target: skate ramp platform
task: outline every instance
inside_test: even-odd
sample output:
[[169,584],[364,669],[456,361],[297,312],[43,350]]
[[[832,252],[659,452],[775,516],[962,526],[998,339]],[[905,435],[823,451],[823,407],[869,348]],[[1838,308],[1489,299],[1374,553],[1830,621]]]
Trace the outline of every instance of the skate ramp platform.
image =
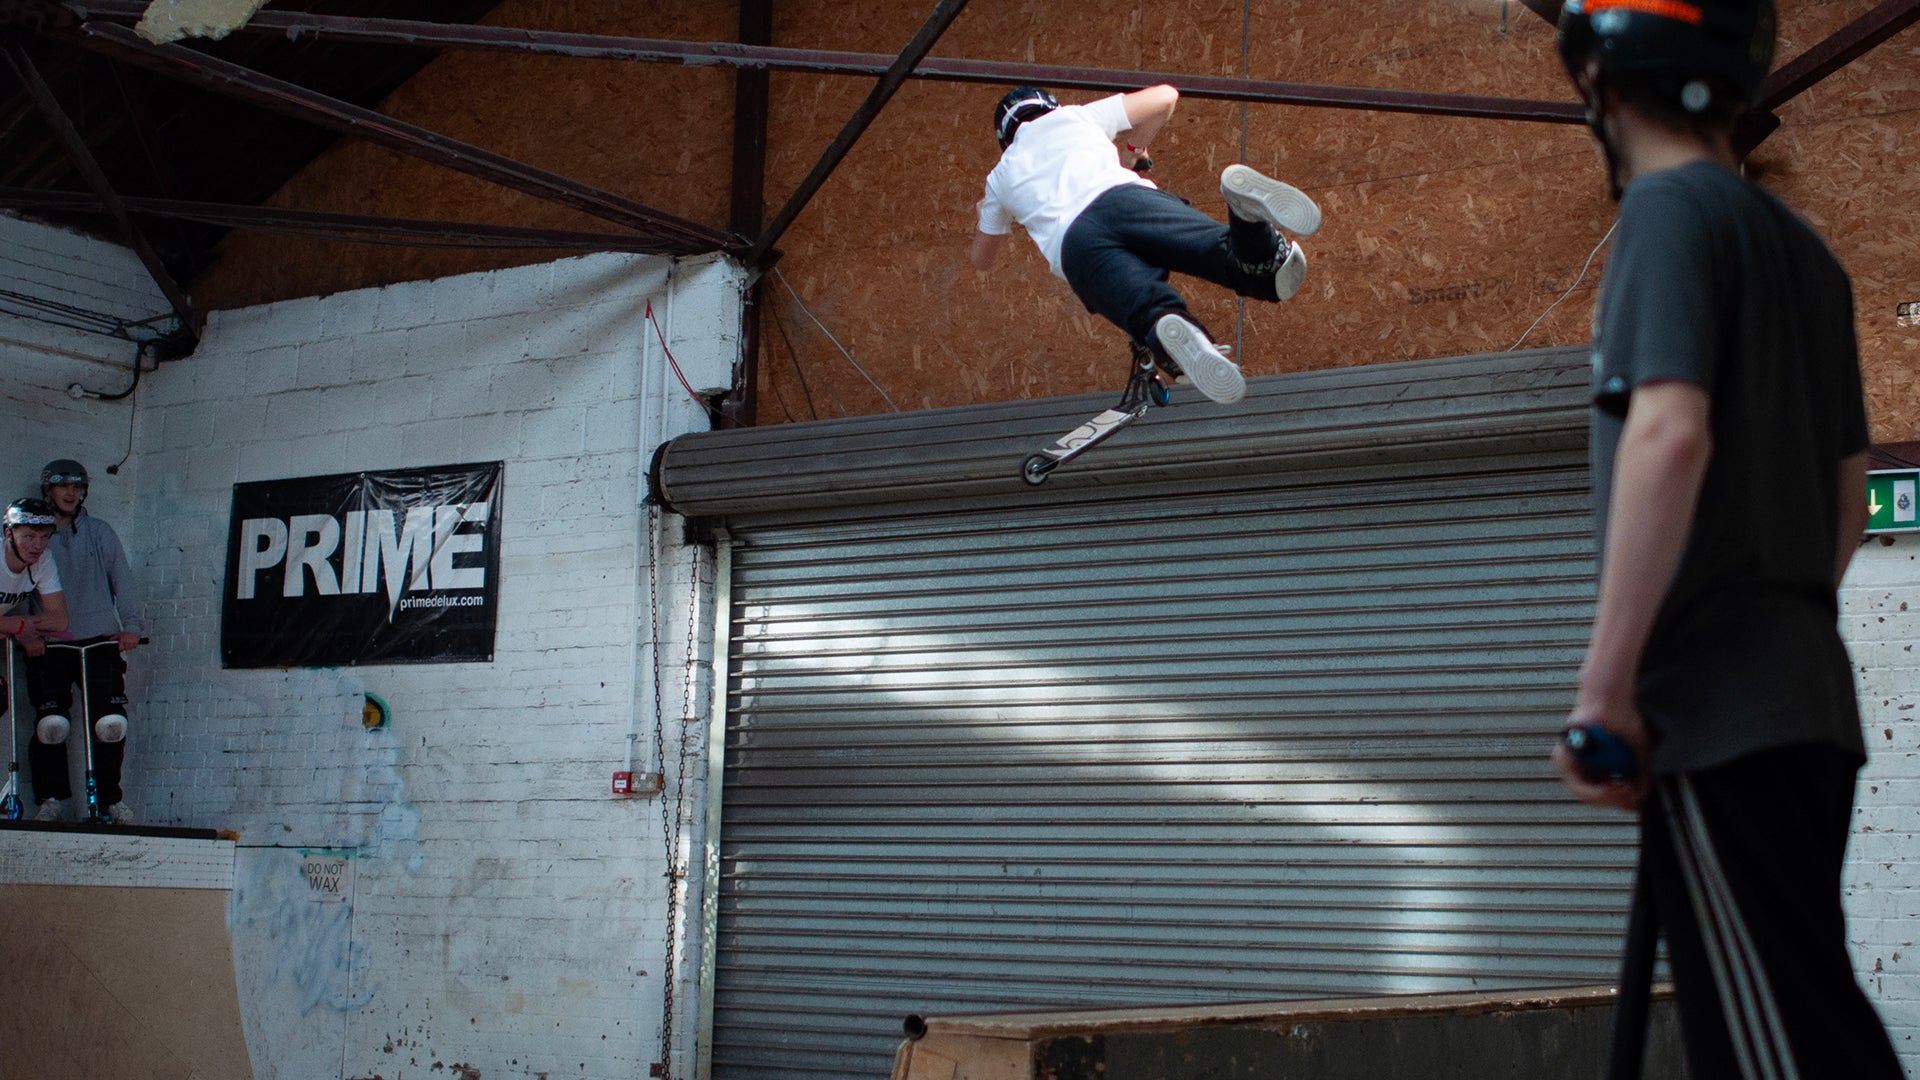
[[[1464,993],[1229,1005],[1192,1008],[1002,1014],[933,1018],[907,1017],[907,1038],[898,1051],[892,1080],[1304,1080],[1485,1080],[1492,1078],[1598,1077],[1604,1074],[1615,998],[1612,988],[1580,988],[1534,992]],[[1676,1013],[1667,987],[1654,992],[1642,1080],[1685,1080]]]
[[0,1074],[24,1077],[111,1077],[115,1080],[252,1080],[243,1032],[226,915],[233,880],[234,844],[210,834],[182,830],[34,827],[23,823],[0,829],[0,970],[9,984],[9,1004],[0,1014]]

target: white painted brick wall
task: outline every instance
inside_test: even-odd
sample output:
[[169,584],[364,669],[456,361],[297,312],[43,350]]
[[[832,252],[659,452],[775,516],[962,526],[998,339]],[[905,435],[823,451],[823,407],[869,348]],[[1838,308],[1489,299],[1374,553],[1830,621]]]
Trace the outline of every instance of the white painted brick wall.
[[[6,334],[33,332],[47,335],[44,341],[53,346],[68,344],[84,355],[98,354],[87,346],[96,335],[69,336],[57,327],[24,317],[23,312],[38,310],[35,300],[55,303],[131,323],[163,316],[155,326],[171,329],[171,307],[138,258],[128,248],[72,231],[0,213],[0,289],[19,295],[0,299],[0,324]],[[115,350],[111,353],[125,363],[125,350]]]
[[93,391],[118,394],[130,384],[137,348],[131,341],[54,325],[42,319],[63,319],[30,301],[51,302],[130,321],[171,313],[166,300],[131,250],[74,232],[0,214],[0,416],[5,418],[6,439],[0,441],[0,504],[38,491],[38,475],[45,460],[72,456],[87,465],[95,479],[89,503],[110,522],[129,506],[126,484],[103,472],[129,451],[129,414],[138,400],[107,402],[69,397],[65,389],[76,382]]
[[[134,509],[120,525],[146,584],[157,646],[135,655],[127,796],[144,821],[237,830],[234,939],[255,1067],[262,1078],[423,1077],[464,1065],[484,1076],[636,1077],[659,1058],[669,927],[662,801],[611,797],[637,700],[642,717],[635,770],[653,766],[653,694],[635,650],[659,651],[672,814],[686,797],[682,843],[698,849],[707,736],[694,730],[685,784],[677,769],[692,565],[676,519],[664,525],[659,642],[652,642],[639,503],[652,450],[663,437],[706,426],[701,409],[668,370],[645,314],[650,303],[684,373],[701,389],[729,385],[737,341],[740,307],[740,274],[727,262],[599,256],[215,314],[197,355],[147,376],[136,436]],[[219,665],[220,598],[232,487],[237,482],[504,459],[500,621],[493,663],[228,672]],[[315,902],[297,874],[303,851],[345,851],[355,868],[349,905]],[[697,942],[681,942],[673,1075],[691,1075]],[[390,728],[368,733],[358,722],[364,693],[378,693],[395,712]],[[697,879],[682,910],[698,911]],[[700,602],[711,604],[711,558]],[[696,614],[704,644],[712,612]]]
[[1872,539],[1857,554],[1842,591],[1842,625],[1856,669],[1870,762],[1862,774],[1844,884],[1855,967],[1891,1032],[1909,1076],[1920,1076],[1920,877],[1913,862],[1920,825],[1920,534]]

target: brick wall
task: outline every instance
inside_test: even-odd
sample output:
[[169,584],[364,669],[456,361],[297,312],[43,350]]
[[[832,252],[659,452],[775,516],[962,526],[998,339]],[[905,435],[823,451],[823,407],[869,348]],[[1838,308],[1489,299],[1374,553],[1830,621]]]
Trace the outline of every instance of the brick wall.
[[[108,402],[68,396],[67,388],[76,382],[93,391],[118,394],[130,385],[137,347],[132,341],[100,332],[115,320],[136,321],[170,314],[166,299],[130,250],[77,233],[0,214],[0,393],[0,416],[5,418],[5,438],[0,440],[0,504],[25,494],[37,494],[39,468],[52,457],[79,458],[95,476],[89,502],[109,520],[127,507],[128,484],[104,471],[128,452],[133,401]],[[157,325],[172,328],[168,316]]]
[[[701,390],[729,385],[738,342],[740,278],[725,262],[600,256],[217,313],[196,356],[149,375],[137,421],[134,508],[119,525],[143,578],[156,647],[135,655],[127,798],[143,821],[235,830],[239,834],[232,927],[250,1047],[262,1078],[423,1077],[444,1075],[638,1077],[659,1060],[669,934],[666,824],[686,816],[685,847],[701,821],[704,732],[693,732],[687,777],[677,776],[684,681],[699,674],[694,706],[706,711],[705,669],[686,663],[689,611],[693,565],[674,522],[663,526],[656,621],[643,532],[644,468],[661,438],[707,425],[700,407],[669,370],[646,314],[649,304],[686,378]],[[497,460],[505,461],[499,621],[494,662],[229,671],[220,666],[219,627],[230,502],[235,482]],[[656,645],[669,775],[667,799],[610,795],[637,714],[636,770],[652,769]],[[690,1075],[693,964],[679,957],[673,1076]],[[360,706],[371,691],[393,709],[386,730],[363,730]],[[301,872],[314,859],[345,868],[327,896]]]
[[1842,591],[1842,625],[1855,663],[1870,761],[1862,777],[1844,884],[1856,970],[1890,1030],[1910,1076],[1920,1076],[1920,878],[1913,861],[1920,822],[1920,653],[1920,533],[1871,539],[1857,555]]

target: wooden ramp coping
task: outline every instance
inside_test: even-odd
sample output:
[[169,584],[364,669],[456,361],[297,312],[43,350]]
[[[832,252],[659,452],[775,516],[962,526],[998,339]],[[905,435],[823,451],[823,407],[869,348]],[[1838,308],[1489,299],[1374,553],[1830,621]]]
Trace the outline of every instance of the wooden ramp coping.
[[[1343,1080],[1485,1080],[1490,1077],[1537,1078],[1600,1076],[1604,1071],[1615,996],[1611,986],[1532,991],[1478,992],[1233,1004],[1199,1007],[993,1014],[905,1020],[908,1037],[898,1051],[892,1080]],[[1681,1045],[1669,987],[1656,988],[1643,1080],[1684,1080]]]

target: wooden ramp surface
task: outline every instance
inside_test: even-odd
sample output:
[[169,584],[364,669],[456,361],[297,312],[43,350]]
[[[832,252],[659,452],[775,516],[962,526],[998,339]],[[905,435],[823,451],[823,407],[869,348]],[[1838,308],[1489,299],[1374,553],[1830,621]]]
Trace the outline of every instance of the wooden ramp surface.
[[[117,1080],[251,1080],[253,1075],[243,1033],[227,920],[229,888],[78,883],[74,880],[154,879],[154,840],[143,838],[55,836],[6,829],[0,845],[0,903],[0,970],[9,984],[9,1003],[0,1012],[0,1074],[26,1078],[99,1077]],[[24,876],[20,871],[49,865],[58,872]],[[21,876],[53,877],[58,883],[22,883]],[[218,842],[230,863],[232,845]]]

